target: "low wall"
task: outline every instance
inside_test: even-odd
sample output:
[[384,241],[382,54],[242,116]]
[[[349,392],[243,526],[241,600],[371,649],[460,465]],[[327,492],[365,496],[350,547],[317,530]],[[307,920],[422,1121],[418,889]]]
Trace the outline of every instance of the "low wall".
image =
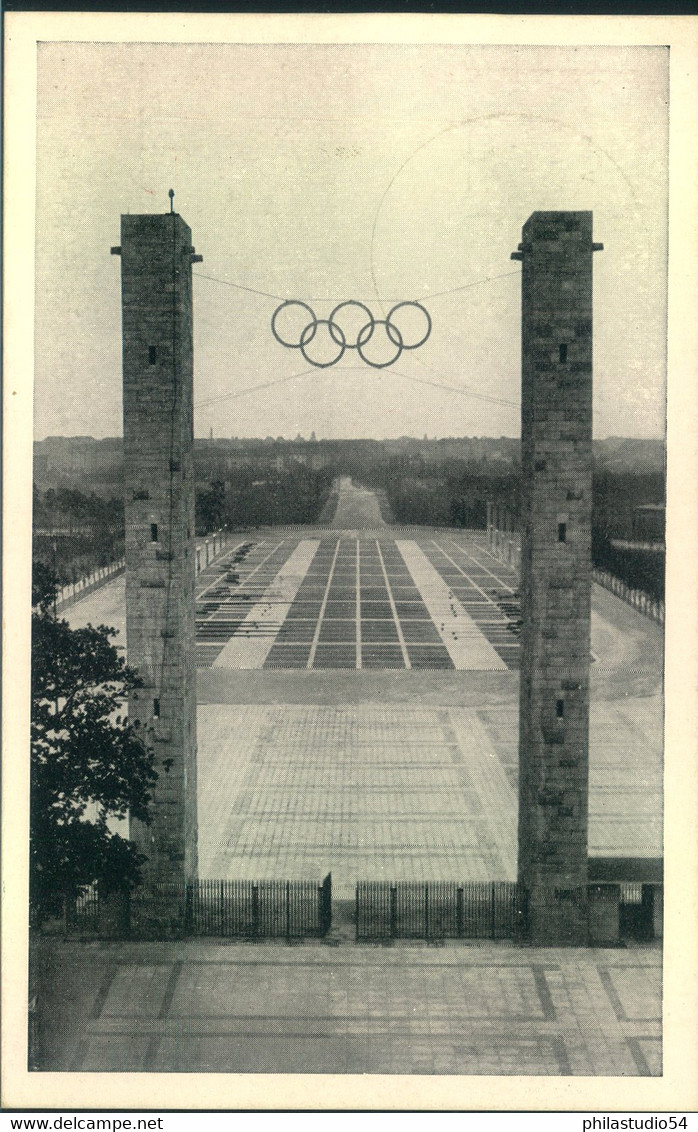
[[654,621],[663,624],[665,617],[665,609],[664,602],[653,598],[642,591],[631,588],[622,580],[607,571],[594,567],[592,571],[593,580]]
[[[61,588],[57,592],[55,607],[57,611],[67,609],[94,591],[125,572],[125,562],[123,558],[116,562],[100,568],[88,576]],[[196,547],[196,576],[227,548],[231,536],[227,530],[220,530],[199,541]]]
[[105,567],[100,568],[87,577],[65,586],[58,590],[55,605],[56,610],[67,609],[78,601],[123,573],[125,569],[124,558]]

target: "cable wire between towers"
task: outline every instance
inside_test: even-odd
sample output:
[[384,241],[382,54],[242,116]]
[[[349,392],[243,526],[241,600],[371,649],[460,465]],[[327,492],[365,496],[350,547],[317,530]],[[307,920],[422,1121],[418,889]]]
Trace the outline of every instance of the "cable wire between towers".
[[[391,368],[390,373],[416,384],[431,386],[458,395],[468,396],[488,402],[518,409],[520,403],[480,393],[466,387],[458,388],[424,378],[418,378]],[[314,367],[307,370],[264,382],[254,386],[220,395],[203,401],[198,402],[194,405],[195,409],[207,408],[211,405],[238,398],[264,389],[283,384],[295,379],[319,373],[318,369]],[[340,371],[355,370],[366,372],[365,366],[343,366]]]
[[[519,269],[487,277],[436,293],[420,296],[414,301],[426,301],[446,295],[455,293],[504,278],[521,274]],[[236,289],[281,301],[288,301],[290,297],[275,294],[199,272],[192,272],[194,276],[221,284]],[[306,297],[308,302],[333,302],[342,301],[336,297]],[[404,295],[398,299],[390,299],[380,295],[380,302],[398,302],[404,300]],[[376,295],[366,297],[366,301],[375,301]]]
[[[260,383],[256,385],[203,400],[195,403],[194,409],[205,408],[283,384],[295,379],[307,376],[318,371],[312,368],[305,371]],[[416,384],[426,385],[452,393],[518,409],[519,403],[477,392],[468,387],[457,388],[443,383],[413,376],[391,369],[392,373]],[[520,270],[517,269],[471,282],[457,287],[420,297],[425,301],[466,290],[486,283],[513,276],[520,276]],[[226,280],[199,272],[191,272],[194,276],[218,283],[222,285],[275,300],[288,301],[287,297]],[[314,302],[337,302],[336,298],[321,298],[315,297],[308,300]],[[364,367],[342,366],[343,369],[363,369]],[[382,302],[404,301],[381,298]]]

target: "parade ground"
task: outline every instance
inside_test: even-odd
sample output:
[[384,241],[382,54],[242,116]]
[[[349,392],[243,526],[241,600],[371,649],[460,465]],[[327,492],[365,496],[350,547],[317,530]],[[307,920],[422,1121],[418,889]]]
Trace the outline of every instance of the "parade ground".
[[[516,572],[489,553],[484,532],[392,528],[348,529],[335,526],[343,517],[381,522],[375,496],[346,483],[332,528],[279,529],[241,533],[197,579],[199,869],[201,877],[215,879],[321,879],[331,870],[335,893],[350,896],[356,880],[515,880],[516,874],[518,739],[518,609]],[[593,588],[590,765],[590,855],[661,858],[662,800],[661,627],[596,584]],[[71,624],[107,623],[119,629],[118,643],[125,641],[124,580],[121,576],[69,610]]]
[[[515,880],[516,872],[518,721],[518,580],[514,569],[492,555],[484,532],[385,526],[374,495],[344,480],[336,515],[327,526],[240,531],[197,578],[199,872],[203,879],[332,879],[335,898],[349,901],[357,880]],[[661,950],[657,944],[607,951],[533,951],[508,944],[396,945],[388,949],[358,944],[341,932],[302,947],[195,940],[165,944],[45,942],[44,967],[53,967],[51,1015],[43,1059],[53,1069],[269,1072],[653,1075],[660,1072]],[[662,627],[595,584],[592,599],[589,855],[659,859],[662,854]],[[123,577],[90,594],[66,613],[72,625],[110,623],[125,645]]]

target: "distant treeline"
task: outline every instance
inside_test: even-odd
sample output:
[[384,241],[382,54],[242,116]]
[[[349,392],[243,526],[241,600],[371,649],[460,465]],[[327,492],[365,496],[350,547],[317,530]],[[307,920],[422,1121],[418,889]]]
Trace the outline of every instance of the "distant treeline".
[[[367,487],[384,489],[396,522],[485,529],[487,516],[486,505],[489,501],[507,508],[516,524],[520,508],[520,467],[489,461],[447,460],[440,464],[428,463],[416,458],[400,456],[384,461],[342,470]],[[592,528],[605,538],[631,539],[633,535],[633,511],[642,504],[664,502],[664,475],[658,471],[629,472],[601,468],[593,471]]]
[[[196,486],[196,533],[200,536],[222,527],[241,528],[264,525],[330,523],[334,509],[333,484],[340,475],[350,475],[354,481],[377,492],[384,518],[397,524],[485,529],[488,500],[507,508],[517,525],[520,505],[520,466],[494,459],[426,461],[419,454],[373,455],[358,449],[346,451],[343,461],[316,469],[296,462],[274,470],[266,462],[230,470],[225,478]],[[34,555],[54,569],[63,581],[70,581],[121,557],[124,539],[123,499],[64,489],[41,491],[34,490]],[[664,592],[664,553],[612,547],[610,539],[632,539],[634,507],[664,501],[664,477],[660,471],[619,471],[596,467],[593,478],[592,551],[594,564],[610,571],[631,585],[661,599]]]
[[332,469],[311,470],[301,464],[281,472],[257,472],[253,469],[243,468],[232,472],[226,481],[214,481],[204,488],[197,488],[196,505],[196,535],[203,535],[225,526],[232,528],[279,524],[311,524],[318,521],[331,492],[334,476]]
[[664,476],[658,472],[614,472],[603,469],[595,471],[593,481],[592,524],[592,561],[595,566],[609,571],[632,588],[641,590],[658,600],[665,600],[665,551],[613,546],[610,539],[632,540],[633,534],[633,510],[642,504],[664,504]]
[[[33,499],[33,554],[35,559],[54,571],[61,585],[76,581],[124,556],[124,500],[120,497],[108,498],[71,489],[39,491],[35,485]],[[318,521],[329,498],[334,477],[331,469],[312,470],[298,465],[279,473],[245,468],[233,472],[227,483],[215,481],[206,487],[196,487],[196,533],[201,536],[224,527],[249,527],[278,524],[311,524]]]
[[660,472],[621,472],[597,469],[593,475],[592,528],[601,536],[608,538],[632,539],[633,535],[633,509],[644,504],[663,504],[665,497],[664,475]]
[[[367,486],[384,489],[395,523],[485,529],[487,520],[486,503],[491,501],[507,508],[514,523],[518,527],[520,500],[520,468],[499,469],[491,462],[449,460],[440,465],[426,464],[414,459],[400,457],[356,471],[355,478]],[[633,511],[638,505],[664,502],[664,476],[658,471],[631,472],[596,469],[593,476],[592,517],[592,560],[594,565],[609,571],[633,588],[641,590],[660,601],[664,599],[665,555],[663,551],[613,547],[611,539],[633,539]]]
[[418,457],[396,456],[386,461],[356,468],[352,473],[355,481],[371,488],[383,491],[394,520],[398,524],[484,529],[486,525],[487,501],[495,501],[518,513],[519,476],[517,467],[490,461],[449,459],[440,464],[428,463]]
[[87,576],[97,569],[120,559],[124,553],[124,498],[114,497],[105,499],[92,492],[88,495],[76,490],[65,489],[40,491],[34,486],[33,501],[33,557],[55,572],[61,585]]

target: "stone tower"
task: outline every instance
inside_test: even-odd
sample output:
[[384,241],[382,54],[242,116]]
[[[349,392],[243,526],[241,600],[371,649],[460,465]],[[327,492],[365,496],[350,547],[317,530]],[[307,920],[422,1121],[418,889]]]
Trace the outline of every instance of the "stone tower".
[[587,939],[588,761],[591,564],[592,417],[592,253],[602,247],[592,242],[592,212],[536,212],[526,221],[518,251],[511,257],[522,261],[522,501],[521,601],[523,620],[521,647],[519,773],[519,880],[528,891],[528,926],[533,945],[584,945]]
[[132,820],[131,836],[147,859],[143,885],[134,895],[131,920],[135,934],[165,937],[180,934],[184,926],[185,884],[197,875],[196,746],[196,696],[193,532],[194,528],[192,293],[191,263],[194,256],[190,230],[177,213],[156,215],[126,215],[121,217],[121,246],[111,251],[121,256],[122,294],[124,473],[126,537],[126,599],[128,662],[139,671],[144,686],[132,695],[128,714],[154,750],[158,780],[154,790],[151,825]]

